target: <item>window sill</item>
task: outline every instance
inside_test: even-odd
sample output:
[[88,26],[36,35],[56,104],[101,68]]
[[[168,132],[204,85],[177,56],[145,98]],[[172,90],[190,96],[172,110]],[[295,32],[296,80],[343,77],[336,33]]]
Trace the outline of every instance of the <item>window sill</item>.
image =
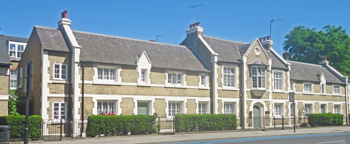
[[207,90],[211,88],[207,87],[204,87],[200,86],[199,88],[198,86],[198,89],[202,89]]
[[344,95],[340,94],[332,94],[332,96],[339,96],[340,97]]
[[222,90],[233,91],[237,91],[240,90],[234,87],[222,87]]
[[122,84],[114,81],[94,81],[93,84],[102,85],[120,85]]
[[62,84],[66,84],[70,82],[68,80],[60,79],[54,79],[51,81],[49,81],[49,83],[53,83]]
[[277,93],[288,93],[288,91],[277,90],[273,90],[272,92]]
[[310,95],[314,95],[316,93],[310,92],[304,92],[301,94]]
[[175,85],[165,85],[166,88],[181,88],[185,89],[186,87],[187,86]]
[[138,83],[137,86],[144,87],[151,87],[151,85],[150,84],[142,83]]

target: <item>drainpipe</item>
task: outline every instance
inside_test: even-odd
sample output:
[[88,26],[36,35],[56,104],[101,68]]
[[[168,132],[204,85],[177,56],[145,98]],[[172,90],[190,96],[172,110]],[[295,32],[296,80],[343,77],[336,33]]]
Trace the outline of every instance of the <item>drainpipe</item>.
[[[348,88],[348,84],[346,84],[345,89],[345,107],[346,111],[345,109],[346,113],[345,116],[346,114],[346,125],[348,125],[348,121],[349,123],[348,118],[348,108],[347,104],[348,106],[347,101],[347,94]],[[346,83],[347,83],[347,82],[346,81]]]

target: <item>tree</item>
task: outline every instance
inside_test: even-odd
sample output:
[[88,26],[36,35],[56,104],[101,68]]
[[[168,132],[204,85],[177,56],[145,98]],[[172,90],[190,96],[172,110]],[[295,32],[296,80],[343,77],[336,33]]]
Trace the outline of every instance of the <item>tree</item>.
[[324,27],[323,26],[323,30],[317,31],[313,28],[311,29],[304,26],[299,26],[294,28],[290,33],[285,36],[285,40],[283,44],[284,45],[283,49],[291,54],[291,60],[318,64],[322,56],[327,56],[330,65],[348,77],[350,74],[350,39],[348,34],[346,34],[346,30],[340,26],[338,27],[328,25]]

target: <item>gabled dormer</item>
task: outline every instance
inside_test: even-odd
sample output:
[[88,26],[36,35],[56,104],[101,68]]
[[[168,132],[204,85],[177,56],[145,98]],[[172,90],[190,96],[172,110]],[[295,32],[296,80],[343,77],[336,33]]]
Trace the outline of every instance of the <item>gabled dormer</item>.
[[322,94],[326,94],[326,78],[324,72],[322,72],[319,76],[320,84],[321,88],[320,93]]
[[138,85],[147,85],[151,83],[150,75],[151,71],[152,63],[147,54],[144,50],[138,57],[137,55],[137,62],[136,60],[138,74],[138,78],[137,81]]

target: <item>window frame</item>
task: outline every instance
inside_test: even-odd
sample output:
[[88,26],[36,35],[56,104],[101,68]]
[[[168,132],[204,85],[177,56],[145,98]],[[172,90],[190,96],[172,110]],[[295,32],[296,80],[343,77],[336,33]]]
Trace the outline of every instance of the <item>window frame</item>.
[[[236,71],[236,67],[232,66],[223,66],[222,69],[222,86],[228,88],[236,88],[236,78],[237,76]],[[230,73],[227,73],[227,71],[230,71]],[[233,84],[233,85],[230,84],[234,83]],[[231,70],[232,68],[232,72]]]
[[[341,87],[340,85],[332,85],[332,94],[335,95],[341,95],[342,94],[341,90],[342,92]],[[339,87],[339,93],[335,93],[334,87],[335,89],[335,87]]]
[[[198,110],[197,114],[204,114],[208,114],[208,109],[209,111],[208,106],[208,102],[198,102]],[[204,113],[203,112],[204,109]]]
[[[171,118],[171,119],[177,114],[182,114],[183,112],[183,102],[175,101],[169,101],[167,104],[167,118]],[[172,105],[170,108],[170,104],[175,104],[175,108],[174,111],[176,113],[173,113],[173,111],[172,107],[173,109]],[[177,112],[177,108],[179,108],[179,112]],[[180,105],[177,105],[178,104]]]
[[[314,113],[313,110],[313,104],[307,103],[306,104],[305,102],[304,107],[305,111],[304,109],[305,114],[303,115],[306,115]],[[307,108],[305,107],[310,106],[309,114],[307,111]]]
[[[336,114],[342,114],[342,111],[341,104],[333,104],[333,113]],[[338,110],[338,112],[336,112],[336,107],[340,108]]]
[[[273,75],[273,90],[276,91],[285,91],[284,88],[284,71],[282,71],[274,70],[273,73],[272,77]],[[276,86],[276,79],[275,74],[280,74],[280,78],[278,78],[280,81],[280,89],[277,89]]]
[[65,102],[56,102],[52,102],[52,120],[55,121],[60,121],[60,119],[56,119],[53,117],[55,117],[54,113],[55,111],[54,107],[55,103],[58,103],[59,105],[59,117],[63,117],[61,115],[62,111],[61,113],[62,107],[61,109],[62,103],[64,103],[65,104],[64,109],[65,113],[64,111],[64,119],[62,120],[66,120],[67,118],[67,103]]
[[[117,70],[113,68],[108,68],[98,67],[97,70],[97,80],[100,81],[116,81],[116,77],[117,73],[116,72]],[[105,79],[106,75],[105,76],[106,69],[108,72],[108,79]],[[100,74],[99,76],[99,71],[101,68],[102,76],[101,74],[101,79],[99,78]],[[110,72],[112,71],[113,69],[113,72]],[[112,74],[113,73],[113,76]]]
[[[21,59],[24,52],[26,48],[27,44],[27,43],[20,42],[8,41],[8,54],[10,58],[19,59]],[[18,49],[18,47],[19,45],[23,46],[23,52],[22,50],[19,58],[18,54],[19,55],[18,53],[20,52]],[[15,50],[12,50],[11,49],[11,45],[15,45]],[[15,54],[15,56],[12,56],[10,55],[11,51],[13,51]]]
[[[10,89],[13,90],[17,89],[18,83],[18,71],[16,70],[10,70],[10,79],[9,77],[10,83]],[[15,86],[12,86],[13,84],[12,80],[13,81],[14,81]],[[14,72],[16,73],[15,76],[13,76],[14,74],[11,73]]]
[[[185,86],[186,86],[186,72],[182,71],[176,71],[170,70],[166,70],[165,75],[166,73],[165,85],[169,87]],[[173,83],[174,78],[173,77],[174,73],[176,76],[176,83]],[[171,74],[171,81],[169,84],[169,76]],[[178,83],[178,77],[180,74],[180,83]]]
[[[116,101],[112,100],[97,100],[97,105],[96,109],[97,111],[97,115],[101,114],[103,112],[104,108],[103,109],[104,104],[102,103],[107,103],[107,108],[108,112],[107,113],[111,112],[110,111],[109,105],[112,103],[113,107],[112,113],[115,114],[117,114]],[[101,106],[103,107],[99,108],[99,103],[103,104]],[[100,113],[99,111],[100,108]]]
[[208,74],[204,73],[199,73],[198,78],[199,76],[199,83],[198,84],[200,88],[202,88],[207,87],[205,88],[209,87],[209,82],[208,81],[209,77]]
[[[254,89],[259,89],[266,90],[266,70],[265,70],[266,68],[262,66],[252,66],[250,67],[251,77],[250,75],[251,79],[251,88]],[[259,77],[261,77],[261,85],[264,85],[264,87],[259,86]],[[258,73],[259,69],[260,69],[264,70],[260,72],[262,72],[265,74],[260,74]],[[256,87],[254,87],[254,77],[256,77]],[[254,75],[253,71],[254,67],[256,70],[256,75]]]
[[[68,64],[60,63],[54,63],[53,66],[53,79],[58,80],[67,80],[68,78]],[[62,66],[65,66],[66,67],[65,74],[66,77],[64,78],[62,78]],[[58,75],[59,73],[59,78],[56,78],[56,65],[60,66],[59,67],[59,71]]]
[[[282,103],[274,103],[273,112],[274,112],[274,116],[276,117],[280,117],[284,116],[284,104]],[[276,108],[278,105],[280,107],[279,114],[277,113]]]
[[[224,102],[223,107],[224,105],[223,110],[223,114],[236,114],[235,109],[236,111],[235,107],[235,104],[237,103],[231,102]],[[225,108],[227,108],[226,105],[232,105],[232,113],[230,113],[231,109],[230,111],[230,106],[228,110]]]
[[[303,85],[303,93],[314,93],[314,87],[313,89],[314,85],[315,84],[308,82],[304,82]],[[305,91],[305,85],[310,85],[310,91]]]

